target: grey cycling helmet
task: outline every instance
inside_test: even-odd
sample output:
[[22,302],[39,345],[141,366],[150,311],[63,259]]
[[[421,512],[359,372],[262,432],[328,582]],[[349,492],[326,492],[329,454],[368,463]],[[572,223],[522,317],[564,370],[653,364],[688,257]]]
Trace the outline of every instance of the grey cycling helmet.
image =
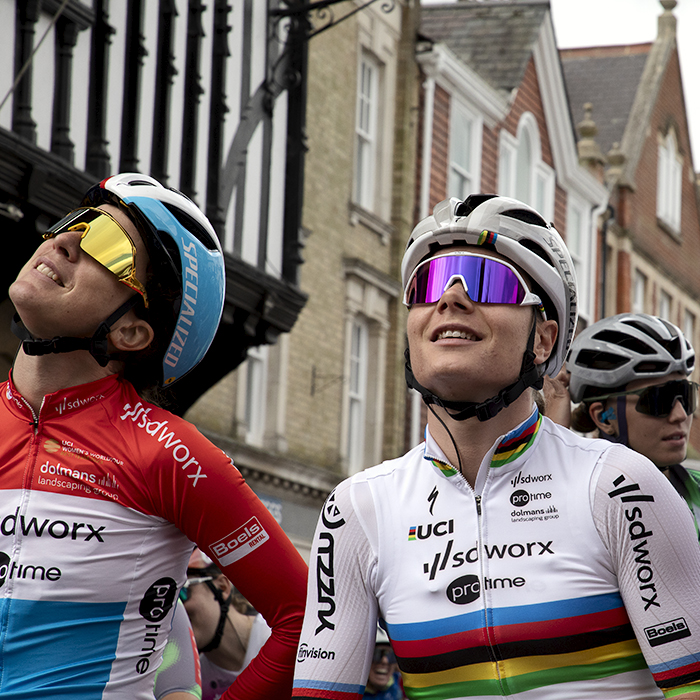
[[417,224],[408,240],[401,268],[404,291],[417,264],[449,247],[469,245],[483,247],[485,252],[495,251],[526,273],[533,287],[532,291],[541,298],[547,318],[557,321],[559,327],[557,341],[551,355],[543,365],[534,366],[531,342],[534,338],[534,327],[518,381],[482,404],[443,401],[418,384],[407,361],[406,376],[408,384],[420,392],[427,403],[435,403],[458,412],[449,414],[458,421],[476,415],[481,420],[489,419],[514,400],[529,386],[540,386],[544,375],[556,376],[564,363],[575,329],[578,315],[576,278],[572,259],[560,235],[535,209],[515,199],[489,194],[473,194],[463,201],[454,198],[440,202],[434,207],[433,214]]
[[694,369],[695,355],[693,348],[679,328],[666,320],[646,314],[625,313],[601,320],[582,331],[573,342],[567,364],[570,375],[569,389],[572,401],[577,403],[589,397],[599,396],[613,389],[620,389],[633,380],[663,377],[677,371],[689,376]]

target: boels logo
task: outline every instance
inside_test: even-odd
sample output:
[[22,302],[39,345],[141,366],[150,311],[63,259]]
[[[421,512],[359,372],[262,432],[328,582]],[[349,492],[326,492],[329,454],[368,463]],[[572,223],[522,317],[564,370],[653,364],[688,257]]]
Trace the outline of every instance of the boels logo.
[[465,605],[475,601],[480,597],[481,589],[481,584],[477,576],[471,574],[460,577],[449,584],[446,590],[446,594],[451,603],[461,605]]
[[235,531],[211,545],[211,549],[221,565],[226,566],[240,559],[269,540],[269,536],[255,515]]

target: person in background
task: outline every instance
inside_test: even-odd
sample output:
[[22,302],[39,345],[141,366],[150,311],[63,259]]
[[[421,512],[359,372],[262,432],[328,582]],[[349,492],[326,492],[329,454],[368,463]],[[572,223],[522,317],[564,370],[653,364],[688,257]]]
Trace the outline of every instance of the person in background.
[[[571,415],[570,426],[581,433],[592,433],[608,441],[623,444],[647,457],[663,472],[690,507],[697,525],[700,521],[700,471],[680,465],[686,459],[690,431],[698,398],[698,384],[689,379],[695,367],[695,353],[692,345],[677,326],[661,318],[645,314],[624,313],[598,321],[582,331],[574,340],[567,363],[568,380],[558,378],[559,395],[552,391],[547,397],[547,415],[556,421],[570,412],[571,401],[578,405]],[[568,382],[568,393],[563,388]]]
[[0,386],[0,587],[0,698],[32,700],[67,698],[153,700],[154,680],[170,632],[172,616],[194,543],[207,553],[268,621],[273,633],[258,654],[223,695],[226,700],[287,700],[291,691],[293,665],[303,613],[307,567],[294,546],[224,452],[199,433],[194,426],[147,399],[182,378],[202,360],[216,334],[223,309],[226,279],[222,247],[210,222],[188,197],[144,174],[124,173],[107,178],[90,188],[80,206],[51,227],[8,291],[16,311],[13,329],[22,342],[8,380]]
[[263,618],[237,590],[207,555],[196,548],[190,559],[187,571],[188,578],[180,594],[191,623],[194,636],[200,656],[201,672],[202,700],[216,700],[234,681],[258,653],[272,632]]
[[401,678],[395,656],[386,632],[378,626],[373,657],[363,698],[377,700],[404,700],[405,696],[403,692]]

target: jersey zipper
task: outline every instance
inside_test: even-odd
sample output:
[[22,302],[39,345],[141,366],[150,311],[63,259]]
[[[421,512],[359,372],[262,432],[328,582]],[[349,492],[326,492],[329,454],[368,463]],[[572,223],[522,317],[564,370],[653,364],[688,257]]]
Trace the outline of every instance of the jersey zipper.
[[481,582],[482,587],[483,605],[484,634],[485,642],[490,657],[496,668],[496,674],[501,690],[504,695],[508,694],[505,686],[500,664],[501,661],[497,653],[497,648],[492,635],[492,628],[488,613],[488,604],[484,583],[486,579],[485,572],[485,559],[483,554],[485,551],[482,529],[482,495],[474,493],[477,516],[477,528]]

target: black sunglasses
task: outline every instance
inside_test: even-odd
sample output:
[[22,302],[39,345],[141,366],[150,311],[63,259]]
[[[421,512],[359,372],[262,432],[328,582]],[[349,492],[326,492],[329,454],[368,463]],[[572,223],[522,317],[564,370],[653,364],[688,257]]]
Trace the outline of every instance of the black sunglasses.
[[191,586],[196,584],[209,582],[213,580],[213,576],[202,576],[198,577],[188,578],[185,582],[179,594],[179,598],[183,603],[189,600],[191,594],[189,590]]
[[380,663],[385,656],[388,663],[391,664],[396,663],[396,656],[391,648],[383,647],[375,647],[373,655],[372,662],[374,664]]
[[634,395],[640,396],[634,409],[641,413],[656,417],[665,417],[670,414],[677,399],[680,401],[687,415],[694,413],[697,408],[698,398],[698,383],[685,380],[673,380],[665,383],[640,389],[613,393],[586,399],[587,404],[619,396]]

